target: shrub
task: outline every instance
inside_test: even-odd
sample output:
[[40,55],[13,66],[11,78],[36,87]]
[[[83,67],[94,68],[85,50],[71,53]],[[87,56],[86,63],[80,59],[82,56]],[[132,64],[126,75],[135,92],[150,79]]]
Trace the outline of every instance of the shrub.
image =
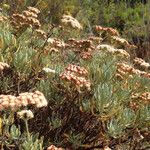
[[[2,149],[23,149],[27,150],[58,149],[75,149],[79,150],[86,149],[115,149],[120,148],[129,149],[144,149],[149,148],[149,139],[150,131],[149,127],[150,117],[150,87],[149,83],[150,79],[149,64],[143,60],[138,58],[134,58],[132,50],[137,48],[125,39],[121,38],[118,31],[110,27],[96,26],[95,30],[98,36],[88,36],[81,31],[75,28],[57,25],[45,24],[38,19],[39,10],[33,7],[29,7],[24,11],[8,15],[4,12],[1,13],[0,32],[0,113],[0,145]],[[77,22],[76,18],[71,17],[75,22]]]

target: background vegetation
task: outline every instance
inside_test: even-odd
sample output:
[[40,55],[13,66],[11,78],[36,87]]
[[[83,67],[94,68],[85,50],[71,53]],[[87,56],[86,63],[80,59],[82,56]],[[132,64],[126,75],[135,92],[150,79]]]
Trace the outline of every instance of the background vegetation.
[[137,53],[138,57],[144,58],[148,61],[149,51],[149,31],[150,31],[149,27],[150,21],[149,13],[150,2],[147,0],[81,0],[83,1],[77,0],[54,0],[56,1],[50,0],[32,0],[34,1],[26,0],[21,1],[17,0],[1,0],[1,6],[10,13],[20,11],[24,9],[28,6],[31,6],[39,8],[41,12],[40,17],[41,20],[46,23],[50,23],[59,24],[59,21],[62,14],[66,13],[71,14],[81,22],[84,26],[87,33],[93,33],[92,26],[98,24],[105,26],[109,26],[112,27],[117,28],[124,37],[128,37],[129,40],[135,44],[138,45],[138,49]]

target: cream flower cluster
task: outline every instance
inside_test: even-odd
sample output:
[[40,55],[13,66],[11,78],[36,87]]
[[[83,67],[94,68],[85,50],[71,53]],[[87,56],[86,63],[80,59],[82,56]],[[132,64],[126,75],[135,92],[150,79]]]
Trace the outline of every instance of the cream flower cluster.
[[27,119],[28,120],[34,118],[34,115],[32,111],[30,110],[21,110],[23,111],[17,112],[17,116],[21,119]]
[[55,74],[57,72],[54,70],[46,67],[45,66],[42,70],[47,73],[51,73]]
[[20,95],[16,97],[11,95],[0,95],[0,110],[2,110],[9,109],[9,108],[13,110],[18,108],[22,106],[34,105],[38,108],[44,107],[47,106],[48,103],[44,95],[40,91],[36,91],[32,93],[28,92],[23,93],[19,94]]
[[81,30],[83,28],[79,22],[77,21],[79,20],[77,20],[71,16],[69,15],[63,15],[61,21],[64,26],[72,27],[72,28]]
[[59,148],[53,145],[50,146],[46,149],[49,150],[65,150],[63,148]]
[[137,65],[145,69],[149,69],[150,68],[150,64],[144,61],[143,59],[139,58],[135,58],[133,61],[135,65]]
[[118,56],[125,58],[130,58],[130,54],[125,50],[121,49],[116,49],[114,53],[115,54]]
[[107,146],[105,146],[103,150],[113,150]]
[[9,68],[10,66],[6,63],[0,62],[0,72],[1,72],[5,69]]
[[105,44],[100,44],[102,45],[98,45],[97,48],[98,49],[108,52],[112,54],[114,54],[121,57],[129,58],[130,56],[130,54],[126,51],[122,49],[117,49],[112,46]]
[[65,71],[60,74],[61,79],[69,81],[75,84],[76,87],[79,92],[80,90],[80,88],[85,87],[88,89],[86,90],[90,90],[91,82],[85,78],[87,76],[88,72],[85,68],[78,66],[70,64],[65,68]]
[[123,45],[121,46],[128,47],[130,44],[129,43],[126,39],[116,36],[112,36],[111,38],[112,42],[118,45]]
[[115,48],[109,45],[105,44],[100,44],[102,45],[98,45],[97,48],[98,49],[108,52],[113,53],[115,52]]

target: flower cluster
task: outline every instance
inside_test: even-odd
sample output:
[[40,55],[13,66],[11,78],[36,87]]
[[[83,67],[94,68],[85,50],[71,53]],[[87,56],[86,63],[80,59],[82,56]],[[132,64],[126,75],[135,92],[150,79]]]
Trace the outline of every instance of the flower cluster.
[[108,52],[112,54],[116,54],[115,55],[125,58],[123,57],[128,58],[130,57],[130,54],[126,51],[122,49],[116,49],[113,47],[109,45],[105,44],[100,44],[102,45],[98,45],[97,48],[98,49]]
[[91,59],[92,57],[92,53],[90,52],[81,52],[80,55],[81,58],[85,60]]
[[77,21],[79,20],[77,20],[71,16],[69,15],[63,15],[61,21],[64,26],[72,27],[72,28],[81,30],[82,28],[81,24]]
[[55,74],[57,72],[55,70],[48,68],[44,67],[42,70],[47,73],[51,73]]
[[36,29],[35,31],[39,38],[40,37],[46,39],[47,37],[47,36],[46,32],[40,29]]
[[150,104],[150,92],[145,92],[143,93],[136,93],[132,94],[132,97],[131,98],[135,100],[139,100],[138,101],[140,100],[141,102],[146,104]]
[[150,64],[144,61],[143,59],[139,58],[135,58],[133,61],[135,65],[139,66],[145,69],[149,69],[150,68]]
[[129,43],[126,39],[116,36],[111,36],[111,39],[112,43],[113,43],[120,46],[129,47],[130,44]]
[[21,29],[25,27],[28,27],[39,28],[41,25],[38,19],[37,20],[37,15],[41,12],[36,8],[32,7],[28,7],[27,10],[23,11],[22,14],[18,14],[18,13],[12,15],[11,20],[12,20],[11,22],[13,26],[17,29]]
[[17,112],[17,116],[21,119],[27,119],[28,120],[34,118],[34,115],[32,111],[30,110],[21,110],[23,111]]
[[3,110],[9,108],[14,109],[16,107],[20,107],[21,106],[19,101],[19,104],[18,101],[16,97],[11,95],[0,95],[0,110]]
[[29,14],[30,13],[39,14],[41,12],[36,8],[32,7],[28,7]]
[[107,52],[114,53],[115,49],[115,48],[109,45],[105,44],[100,44],[102,45],[98,45],[97,48],[97,49],[102,50]]
[[61,40],[57,38],[48,38],[47,42],[52,46],[50,47],[60,48],[64,48],[65,47],[65,43]]
[[0,16],[0,22],[3,22],[7,20],[7,17],[3,16]]
[[79,92],[80,90],[81,87],[86,87],[88,91],[89,89],[90,91],[91,82],[85,78],[87,76],[88,72],[85,68],[78,66],[70,64],[65,68],[65,71],[60,74],[61,79],[69,81],[74,84],[75,84],[75,85]]
[[1,72],[5,69],[9,68],[10,66],[6,63],[0,62],[0,72]]
[[95,30],[99,32],[105,32],[109,35],[114,36],[119,36],[119,32],[117,30],[110,27],[109,27],[95,26]]
[[150,92],[145,92],[140,95],[141,100],[145,102],[146,103],[150,104]]
[[70,38],[67,42],[67,44],[70,44],[67,46],[71,46],[73,48],[77,48],[80,49],[78,48],[83,49],[89,48],[93,49],[94,48],[92,44],[92,41],[90,40],[77,40],[73,38]]
[[108,40],[112,43],[110,44],[114,44],[116,46],[123,46],[124,48],[133,49],[138,48],[134,45],[130,44],[129,43],[127,40],[120,37],[118,31],[112,28],[108,27],[97,26],[96,25],[95,30],[99,32],[104,32],[108,35],[108,39],[106,40]]
[[150,73],[136,69],[133,67],[125,63],[118,63],[117,66],[117,76],[119,76],[123,78],[127,75],[129,75],[129,77],[132,77],[133,73],[134,74],[147,78],[150,78]]
[[130,100],[129,106],[131,109],[135,111],[139,109],[139,104],[135,103],[137,102],[131,101]]
[[107,146],[105,146],[103,150],[113,150]]
[[88,71],[83,67],[78,66],[70,64],[64,69],[69,72],[69,71],[72,72],[76,73],[82,76],[86,76],[88,73]]
[[114,54],[123,58],[130,58],[130,54],[125,50],[121,49],[116,49],[114,52]]
[[47,44],[44,49],[44,51],[47,55],[49,52],[59,52],[59,50],[65,48],[66,44],[64,43],[65,42],[57,38],[48,38],[47,43]]
[[129,106],[135,111],[139,109],[140,105],[144,105],[142,104],[147,105],[148,104],[149,106],[150,102],[150,92],[146,92],[142,93],[133,93],[131,97],[131,102],[130,100]]
[[46,149],[49,150],[65,150],[63,148],[59,148],[53,145],[50,146]]
[[7,108],[13,109],[18,108],[23,106],[34,105],[39,108],[47,106],[47,104],[48,104],[46,99],[43,94],[44,93],[38,92],[40,91],[36,91],[32,93],[27,92],[19,94],[19,96],[15,97],[17,96],[7,95],[0,95],[0,110],[9,109]]
[[39,91],[34,91],[36,92],[31,93],[33,92],[29,93],[31,92],[27,92],[19,94],[18,98],[17,96],[18,101],[21,101],[21,104],[24,106],[26,106],[30,104],[32,105],[32,104],[39,108],[42,107],[48,106],[46,105],[48,104],[46,99],[44,95]]
[[93,36],[89,36],[88,39],[94,43],[96,44],[100,44],[100,43],[103,39],[101,37]]
[[93,40],[86,39],[88,40],[77,40],[72,38],[67,41],[66,48],[70,48],[69,49],[71,48],[74,52],[79,54],[82,59],[88,59],[92,58],[92,54],[95,49],[95,47],[92,41]]

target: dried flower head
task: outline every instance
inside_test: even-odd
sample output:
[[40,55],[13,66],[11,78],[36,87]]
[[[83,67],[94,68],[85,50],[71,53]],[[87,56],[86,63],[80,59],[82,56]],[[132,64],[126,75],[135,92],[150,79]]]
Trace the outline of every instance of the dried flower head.
[[72,16],[68,15],[63,15],[61,21],[64,26],[67,26],[72,27],[72,28],[81,30],[82,28],[81,24],[74,18]]
[[74,84],[79,92],[80,92],[80,88],[85,87],[88,89],[86,90],[92,90],[90,89],[91,85],[91,82],[84,77],[87,76],[88,73],[87,70],[83,67],[78,66],[70,64],[65,68],[65,71],[60,74],[60,78],[64,80],[69,81]]
[[85,60],[91,59],[92,57],[92,53],[90,52],[81,52],[80,57]]
[[105,32],[109,35],[114,36],[119,36],[119,32],[115,29],[109,27],[95,26],[95,30],[99,32]]
[[69,51],[70,50],[76,53],[76,55],[80,55],[78,56],[85,60],[87,60],[91,58],[92,58],[92,56],[94,52],[96,49],[94,41],[88,39],[82,40],[77,40],[73,38],[70,38],[66,43],[66,49],[67,47]]
[[134,99],[134,102],[138,101],[136,102],[141,102],[143,104],[150,104],[150,92],[146,92],[142,93],[133,93],[131,97],[132,99],[133,101]]
[[46,39],[47,37],[46,32],[42,30],[38,29],[35,30],[35,31],[39,37]]
[[117,30],[110,27],[111,28],[105,28],[107,29],[107,33],[111,35],[112,36],[119,36],[119,32]]
[[137,111],[140,107],[142,105],[149,105],[150,103],[150,92],[146,92],[142,93],[132,93],[131,98],[131,100],[129,104],[130,108],[134,110],[135,111]]
[[116,44],[114,45],[120,46],[129,47],[130,44],[129,43],[126,39],[116,36],[111,36],[111,39],[112,43]]
[[53,145],[50,146],[46,149],[49,150],[65,150],[63,148],[59,148]]
[[106,147],[105,145],[104,150],[113,150],[107,146]]
[[31,12],[36,13],[34,14],[39,14],[40,12],[40,10],[34,7],[27,7],[27,9]]
[[9,68],[10,66],[6,63],[0,62],[0,72],[1,72],[5,69]]
[[48,55],[48,54],[53,52],[58,53],[59,51],[59,49],[53,47],[51,48],[50,46],[46,46],[43,53],[46,55]]
[[144,61],[143,59],[139,58],[135,58],[133,61],[135,65],[139,66],[145,69],[149,69],[150,68],[150,64]]
[[120,49],[116,49],[115,54],[118,56],[120,56],[124,58],[129,58],[130,56],[130,55],[126,50]]
[[95,45],[100,44],[100,43],[103,39],[100,37],[93,36],[89,36],[88,39],[94,43]]
[[69,38],[71,39],[68,39],[67,44],[69,44],[70,47],[80,49],[80,50],[83,49],[91,48],[92,49],[93,48],[93,44],[91,40],[77,40],[73,38]]
[[4,16],[0,16],[0,22],[3,22],[7,20],[8,18]]
[[136,69],[133,67],[125,63],[118,63],[117,66],[117,73],[123,76],[126,75],[131,75],[135,74],[146,78],[150,78],[150,73]]
[[30,110],[21,110],[23,111],[17,112],[17,116],[21,119],[27,119],[28,120],[34,118],[34,115],[32,111]]
[[25,17],[30,17],[37,18],[38,17],[37,14],[33,13],[34,12],[26,11],[26,10],[22,12]]
[[139,105],[135,102],[131,101],[129,104],[129,106],[132,110],[137,111],[139,109]]
[[57,38],[48,38],[47,42],[50,44],[50,47],[60,48],[64,48],[65,47],[65,43],[61,40]]
[[11,23],[15,29],[19,30],[20,29],[29,27],[38,28],[41,26],[41,25],[38,19],[37,20],[37,15],[39,12],[40,11],[36,8],[30,7],[27,7],[29,8],[21,13],[23,14],[19,14],[17,13],[12,15],[11,18]]
[[88,71],[83,67],[78,66],[76,65],[70,64],[64,69],[67,71],[73,72],[77,74],[82,76],[86,76],[88,73]]

